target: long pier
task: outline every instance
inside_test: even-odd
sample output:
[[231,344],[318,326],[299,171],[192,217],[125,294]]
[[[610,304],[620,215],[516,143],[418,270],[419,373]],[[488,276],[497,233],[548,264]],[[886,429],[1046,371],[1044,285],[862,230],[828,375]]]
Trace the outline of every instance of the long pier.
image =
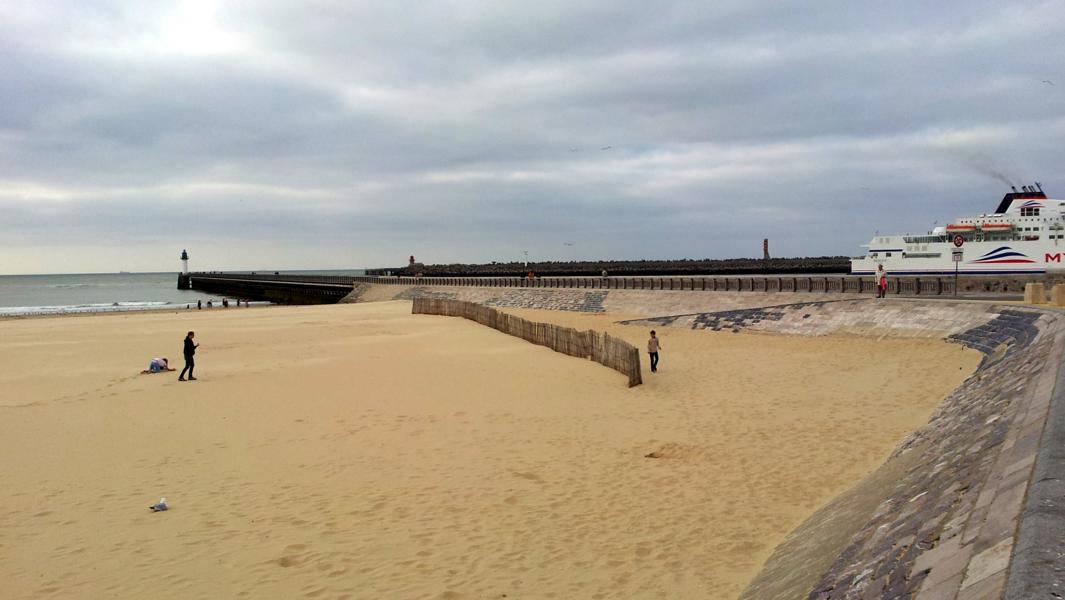
[[354,290],[352,277],[331,276],[203,273],[191,273],[179,276],[178,289],[193,289],[235,298],[255,300],[265,300],[281,304],[334,304]]
[[[587,289],[745,292],[806,292],[816,294],[876,294],[876,286],[872,277],[849,275],[785,275],[777,274],[732,276],[576,277],[430,277],[352,276],[218,273],[192,273],[179,276],[178,288],[193,289],[239,298],[270,301],[283,304],[323,304],[339,302],[359,284],[418,287],[458,286],[469,287]],[[887,295],[930,297],[962,295],[1022,295],[1025,283],[1034,281],[1052,283],[1047,276],[1009,277],[961,276],[957,280],[957,291],[954,276],[889,277]]]

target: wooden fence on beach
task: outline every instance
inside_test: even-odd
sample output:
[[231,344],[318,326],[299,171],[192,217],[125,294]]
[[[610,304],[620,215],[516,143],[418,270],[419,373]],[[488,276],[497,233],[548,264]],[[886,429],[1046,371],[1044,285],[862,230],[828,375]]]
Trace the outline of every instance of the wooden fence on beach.
[[581,331],[548,323],[533,322],[480,304],[457,300],[422,298],[414,298],[412,314],[426,314],[463,317],[502,332],[571,356],[590,359],[615,370],[627,376],[631,387],[642,383],[640,353],[636,347],[618,338],[591,330]]

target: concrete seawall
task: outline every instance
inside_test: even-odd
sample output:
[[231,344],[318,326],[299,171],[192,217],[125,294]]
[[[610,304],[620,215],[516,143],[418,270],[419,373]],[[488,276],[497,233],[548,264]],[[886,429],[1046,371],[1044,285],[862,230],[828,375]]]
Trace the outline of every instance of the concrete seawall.
[[[737,292],[798,292],[820,294],[876,294],[876,284],[871,276],[845,275],[792,275],[766,274],[761,275],[712,276],[606,277],[539,277],[531,279],[510,277],[354,277],[353,283],[398,286],[527,288],[698,291]],[[888,276],[887,294],[907,296],[949,296],[958,294],[1023,294],[1026,283],[1035,282],[1044,283],[1048,290],[1054,283],[1062,283],[1062,277],[1041,275],[996,277],[980,276],[965,276],[958,278],[940,275],[914,276]]]
[[942,402],[928,423],[908,437],[878,470],[813,515],[781,544],[742,597],[751,600],[807,598],[813,600],[863,599],[968,600],[1065,597],[1065,393],[1065,315],[1057,311],[979,302],[855,298],[854,294],[775,293],[770,295],[693,291],[610,289],[595,290],[360,284],[346,301],[366,301],[426,297],[460,299],[490,306],[617,313],[642,317],[626,322],[633,325],[795,335],[847,334],[880,337],[938,337],[979,350],[985,356],[978,370]]

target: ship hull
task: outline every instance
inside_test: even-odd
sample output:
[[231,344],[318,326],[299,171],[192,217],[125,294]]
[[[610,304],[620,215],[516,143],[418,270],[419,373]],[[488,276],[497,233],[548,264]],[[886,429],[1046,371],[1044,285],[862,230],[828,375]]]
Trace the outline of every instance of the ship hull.
[[[1055,271],[1065,271],[1065,243],[1058,245],[1055,240],[1027,241],[1005,241],[966,242],[960,248],[949,242],[925,244],[917,251],[907,251],[907,244],[887,244],[880,248],[871,248],[868,256],[852,260],[851,273],[859,275],[872,275],[881,264],[889,275],[899,276],[910,275],[942,275],[955,273],[969,275],[1037,275]],[[953,256],[955,250],[961,250],[961,261],[955,264]]]

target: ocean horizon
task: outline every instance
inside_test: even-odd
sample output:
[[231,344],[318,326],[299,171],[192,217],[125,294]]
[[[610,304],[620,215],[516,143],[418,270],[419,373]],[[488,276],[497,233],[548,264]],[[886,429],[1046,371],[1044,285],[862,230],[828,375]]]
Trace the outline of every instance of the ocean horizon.
[[[177,290],[177,278],[179,271],[166,272],[134,273],[26,274],[20,275],[0,275],[0,316],[11,316],[159,310],[194,307],[198,301],[220,303],[222,296],[194,290]],[[287,274],[364,275],[365,269],[342,270],[287,270],[278,272]],[[251,274],[251,270],[226,272]]]

